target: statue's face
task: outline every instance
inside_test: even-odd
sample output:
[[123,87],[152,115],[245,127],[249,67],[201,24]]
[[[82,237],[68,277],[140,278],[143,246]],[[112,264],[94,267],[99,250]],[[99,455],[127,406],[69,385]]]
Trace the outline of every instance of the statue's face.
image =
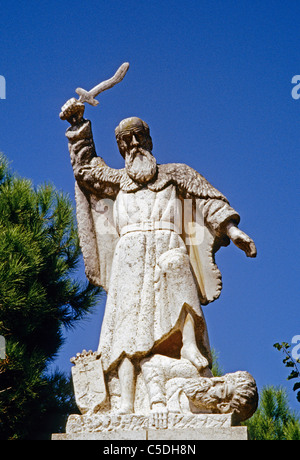
[[150,137],[145,131],[142,127],[134,127],[121,133],[118,139],[118,145],[121,153],[123,157],[126,157],[126,154],[130,152],[136,153],[136,151],[140,149],[144,149],[151,152],[152,146],[152,142]]
[[187,394],[195,405],[197,407],[204,407],[220,413],[227,413],[232,410],[230,404],[235,393],[235,387],[232,383],[224,381],[224,379],[216,378],[201,378],[199,382],[194,382],[193,386],[189,390],[189,394]]
[[211,397],[212,401],[214,401],[214,404],[218,410],[222,413],[228,413],[231,409],[230,402],[231,402],[235,392],[235,387],[231,383],[225,382],[220,382],[215,385],[211,387],[208,391],[207,397]]
[[235,389],[233,385],[230,383],[226,383],[220,382],[208,389],[208,393],[218,401],[227,401],[231,400],[234,394]]
[[195,406],[201,409],[205,408],[210,410],[214,413],[222,413],[224,414],[234,412],[241,422],[252,416],[257,407],[258,398],[256,385],[251,375],[245,372],[236,372],[220,377],[202,378],[204,377],[188,379],[182,389]]
[[143,121],[135,117],[134,118],[123,120],[120,124],[117,139],[120,152],[125,159],[125,166],[128,174],[135,182],[145,183],[152,179],[156,173],[157,169],[156,161],[151,152],[152,148],[152,141],[148,131],[145,127]]
[[126,154],[132,150],[139,147],[147,150],[151,152],[152,148],[152,141],[149,132],[149,127],[144,121],[137,117],[130,117],[121,121],[115,131],[120,152],[125,159]]

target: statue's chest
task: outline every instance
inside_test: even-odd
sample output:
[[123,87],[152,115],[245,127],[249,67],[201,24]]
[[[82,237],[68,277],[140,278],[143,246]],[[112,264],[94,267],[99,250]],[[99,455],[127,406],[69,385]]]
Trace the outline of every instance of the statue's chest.
[[145,188],[135,192],[129,193],[122,191],[120,191],[116,200],[114,213],[120,224],[122,224],[123,219],[129,220],[133,222],[158,221],[162,220],[163,216],[170,207],[174,207],[174,202],[176,202],[176,190],[175,186],[171,185],[160,191],[155,192]]

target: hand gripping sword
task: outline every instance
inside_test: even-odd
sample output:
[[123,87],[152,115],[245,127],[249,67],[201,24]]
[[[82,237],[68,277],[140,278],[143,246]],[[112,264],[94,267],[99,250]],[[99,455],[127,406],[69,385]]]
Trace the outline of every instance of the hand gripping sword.
[[94,106],[96,106],[100,103],[94,98],[102,92],[112,87],[118,83],[122,81],[129,67],[129,63],[125,62],[120,66],[116,72],[113,77],[100,83],[93,88],[89,92],[81,88],[78,88],[74,91],[80,96],[78,101],[83,103],[86,102]]

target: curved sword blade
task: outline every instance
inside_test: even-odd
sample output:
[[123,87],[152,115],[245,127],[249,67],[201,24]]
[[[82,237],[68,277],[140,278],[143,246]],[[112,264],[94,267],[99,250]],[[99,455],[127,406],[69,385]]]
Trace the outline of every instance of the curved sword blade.
[[129,63],[125,62],[119,67],[114,76],[109,79],[104,81],[97,85],[89,91],[87,91],[81,88],[78,88],[74,91],[80,96],[79,101],[82,102],[86,102],[94,106],[100,104],[94,98],[102,92],[112,87],[118,83],[122,81],[127,72],[129,67]]

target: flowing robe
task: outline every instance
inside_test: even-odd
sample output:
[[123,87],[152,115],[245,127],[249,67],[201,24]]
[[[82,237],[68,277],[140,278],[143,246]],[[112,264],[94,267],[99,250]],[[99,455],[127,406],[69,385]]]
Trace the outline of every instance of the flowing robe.
[[[210,349],[206,326],[201,305],[215,299],[220,293],[220,276],[214,264],[213,254],[221,246],[229,243],[224,231],[229,220],[238,223],[240,217],[229,205],[225,197],[215,189],[201,176],[186,165],[158,165],[158,174],[154,180],[144,185],[139,184],[130,179],[125,170],[115,170],[107,166],[101,158],[96,156],[90,122],[84,120],[81,124],[68,130],[69,148],[76,181],[76,196],[79,233],[88,277],[93,283],[104,286],[108,292],[99,345],[104,371],[108,372],[116,367],[125,356],[137,362],[153,353],[160,353],[179,358],[182,343],[181,332],[185,317],[188,312],[194,317],[197,344],[200,351],[211,362]],[[201,211],[204,232],[203,238],[209,240],[209,245],[203,246],[204,258],[211,258],[209,271],[192,242],[188,241],[185,223],[194,219],[195,205],[197,214]],[[109,216],[106,220],[111,226],[112,230],[109,235],[104,235],[101,229],[103,214],[108,209]],[[210,277],[217,282],[216,293],[208,296]],[[192,202],[192,207],[188,213],[182,205],[182,200]],[[103,203],[103,199],[110,200]]]

